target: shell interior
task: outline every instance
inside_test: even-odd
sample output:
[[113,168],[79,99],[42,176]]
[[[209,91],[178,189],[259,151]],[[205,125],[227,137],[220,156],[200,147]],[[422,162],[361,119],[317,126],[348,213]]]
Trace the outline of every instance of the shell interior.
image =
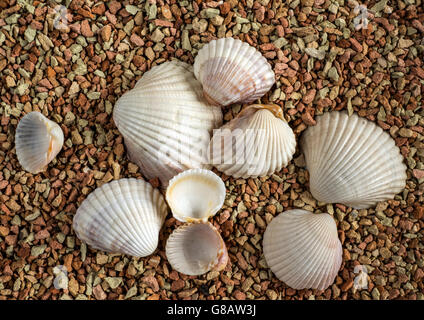
[[147,182],[131,178],[116,180],[105,184],[91,193],[82,203],[78,209],[73,221],[73,227],[79,239],[96,249],[115,253],[117,252],[137,257],[142,257],[150,255],[155,251],[158,244],[159,232],[167,213],[167,207],[162,195]]
[[186,275],[198,275],[203,274],[213,269],[219,271],[226,267],[228,260],[228,253],[224,241],[216,229],[209,223],[194,223],[184,225],[173,231],[168,240],[166,246],[166,255],[169,262],[174,269]]
[[166,198],[174,217],[180,221],[187,222],[200,220],[205,221],[211,216],[215,214],[222,206],[224,202],[226,193],[225,186],[222,180],[210,170],[202,169],[192,169],[183,172],[174,177],[170,182],[166,194]]
[[63,145],[64,138],[62,130],[58,124],[48,119],[39,112],[30,112],[23,117],[19,122],[17,128],[15,138],[16,151],[19,162],[25,170],[35,174],[44,170],[47,165],[51,162],[60,151]]

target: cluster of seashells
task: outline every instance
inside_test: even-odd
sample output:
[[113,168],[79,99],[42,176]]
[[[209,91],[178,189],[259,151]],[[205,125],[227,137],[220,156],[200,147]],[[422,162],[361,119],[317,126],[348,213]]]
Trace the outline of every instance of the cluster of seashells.
[[[281,170],[292,158],[296,148],[296,138],[278,105],[249,104],[233,119],[224,125],[221,107],[236,103],[248,104],[262,97],[275,83],[275,75],[267,60],[252,46],[232,38],[224,38],[207,43],[198,53],[193,66],[177,60],[170,61],[154,67],[143,75],[134,88],[123,95],[117,102],[113,111],[113,119],[124,139],[129,158],[138,165],[146,179],[158,177],[166,191],[165,199],[160,191],[143,180],[125,178],[106,183],[91,193],[81,204],[73,220],[73,227],[79,239],[96,249],[143,258],[153,253],[158,245],[159,233],[170,208],[175,219],[184,223],[173,231],[167,240],[165,250],[168,261],[175,270],[188,275],[200,275],[212,270],[221,270],[227,265],[228,255],[225,243],[217,230],[208,220],[220,210],[224,203],[226,191],[223,181],[209,169],[213,167],[229,176],[240,178],[265,176]],[[370,121],[343,112],[333,111],[317,117],[317,126],[308,128],[301,137],[301,147],[310,176],[310,189],[313,196],[322,203],[340,203],[359,209],[373,207],[377,202],[391,199],[405,188],[406,180],[406,168],[398,148],[387,133]],[[333,283],[342,262],[342,248],[334,219],[327,213],[316,214],[303,210],[289,210],[275,217],[267,227],[264,235],[263,250],[268,265],[278,278],[294,289],[310,288],[323,290]],[[21,119],[16,130],[16,148],[18,160],[24,169],[33,173],[41,172],[61,150],[63,143],[63,132],[58,125],[37,112],[31,112]]]

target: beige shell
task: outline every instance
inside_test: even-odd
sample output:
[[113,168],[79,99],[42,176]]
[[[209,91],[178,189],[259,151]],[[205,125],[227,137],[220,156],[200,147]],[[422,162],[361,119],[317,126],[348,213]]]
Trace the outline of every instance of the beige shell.
[[225,186],[221,178],[211,171],[206,169],[190,169],[179,174],[170,181],[166,193],[166,199],[170,207],[174,217],[178,220],[184,222],[202,221],[206,222],[209,218],[218,212],[224,203],[226,192]]
[[114,253],[120,253],[137,257],[144,257],[150,255],[157,249],[159,232],[167,214],[167,207],[164,199],[160,192],[145,181],[132,178],[128,179],[124,178],[107,183],[96,189],[81,203],[73,220],[73,228],[79,239],[96,249]]
[[302,289],[309,288],[323,290],[332,284],[340,268],[342,261],[342,246],[338,236],[336,224],[331,216],[327,214],[314,214],[304,210],[297,209],[287,211],[282,213],[273,219],[266,229],[264,234],[263,247],[264,254],[267,264],[278,278],[289,286],[295,289]]
[[306,165],[310,175],[310,189],[312,194],[317,200],[327,203],[341,203],[359,209],[373,207],[377,202],[389,200],[404,189],[406,182],[406,167],[399,149],[390,135],[372,122],[354,115],[350,116],[345,112],[334,111],[318,117],[316,126],[308,128],[304,133],[301,140],[301,146],[305,156]]
[[214,134],[209,145],[210,155],[210,163],[215,166],[218,170],[230,176],[237,178],[245,178],[263,176],[269,175],[284,168],[292,158],[296,148],[296,141],[294,133],[283,117],[282,112],[280,107],[276,105],[261,105],[258,104],[249,106],[243,110],[232,120],[219,129],[214,130]]
[[140,167],[143,174],[147,179],[160,178],[163,187],[167,186],[170,179],[180,172],[193,168],[209,168],[207,156],[207,150],[212,130],[222,125],[222,112],[220,108],[209,105],[203,97],[201,85],[194,77],[191,66],[181,61],[173,60],[154,67],[143,75],[134,88],[126,93],[117,101],[113,113],[115,123],[123,137],[130,159]]
[[39,112],[34,111],[27,114],[19,121],[16,132],[15,138],[16,152],[18,160],[21,165],[25,170],[35,174],[45,170],[46,166],[55,158],[62,148],[64,140],[63,132],[59,125],[45,117],[44,115]]
[[275,75],[270,65],[262,54],[249,44],[233,38],[221,38],[223,39],[213,40],[207,44],[199,51],[194,63],[194,72],[196,77],[202,84],[205,97],[210,103],[220,106],[226,106],[235,103],[250,103],[258,99],[270,90],[275,81]]
[[169,262],[174,269],[179,272],[188,275],[200,275],[212,270],[220,271],[224,269],[228,261],[228,253],[224,241],[214,226],[208,222],[195,222],[186,224],[174,230],[167,240],[166,247],[166,255]]

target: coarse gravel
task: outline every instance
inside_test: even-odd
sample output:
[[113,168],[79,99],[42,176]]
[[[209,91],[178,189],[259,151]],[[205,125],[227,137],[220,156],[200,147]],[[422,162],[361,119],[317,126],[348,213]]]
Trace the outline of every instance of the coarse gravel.
[[[206,299],[210,300],[233,299],[366,299],[424,299],[423,193],[424,189],[424,117],[423,102],[424,80],[424,4],[422,0],[374,1],[363,2],[368,9],[367,24],[357,18],[361,13],[355,1],[333,0],[304,0],[282,1],[257,0],[201,1],[152,0],[146,1],[73,1],[0,0],[0,299],[99,299]],[[303,131],[316,123],[316,116],[331,110],[346,110],[374,122],[393,137],[408,167],[406,189],[392,200],[383,202],[368,210],[356,210],[340,204],[318,203],[309,192],[307,171],[299,148],[287,167],[270,176],[252,179],[234,179],[220,174],[226,184],[227,194],[224,206],[211,221],[221,232],[229,251],[229,262],[223,272],[212,271],[202,276],[187,276],[174,271],[167,261],[164,250],[167,237],[179,223],[169,214],[162,229],[158,249],[151,257],[137,258],[93,250],[79,241],[72,228],[72,220],[80,203],[96,188],[111,180],[127,177],[143,178],[137,166],[128,160],[123,140],[112,119],[112,110],[117,99],[133,87],[138,79],[153,66],[175,58],[192,64],[199,49],[214,38],[236,37],[257,48],[269,61],[276,75],[276,83],[261,101],[280,104],[298,140]],[[333,285],[324,291],[291,289],[277,279],[267,266],[262,251],[263,232],[274,216],[291,208],[330,213],[336,221],[343,246],[343,263]],[[38,111],[60,124],[65,136],[64,147],[45,172],[34,175],[23,170],[16,157],[14,138],[18,120],[30,111]],[[62,264],[67,270],[67,289],[56,288],[55,279]],[[229,121],[241,110],[241,104],[224,108],[224,120]],[[357,289],[359,265],[365,266],[367,287]],[[158,187],[158,179],[149,182]]]

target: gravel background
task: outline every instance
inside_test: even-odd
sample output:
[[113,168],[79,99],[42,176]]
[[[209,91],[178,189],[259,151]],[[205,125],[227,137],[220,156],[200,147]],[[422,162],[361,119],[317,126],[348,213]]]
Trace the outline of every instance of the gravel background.
[[[30,1],[0,0],[0,299],[424,299],[424,257],[423,252],[424,112],[422,107],[424,84],[424,5],[422,0],[370,1],[365,3],[371,11],[367,28],[355,30],[354,19],[357,15],[354,1],[307,0],[281,1],[258,0],[214,2],[162,0],[138,1]],[[214,225],[220,229],[229,250],[230,262],[223,272],[191,277],[174,272],[165,258],[164,249],[168,235],[179,223],[169,214],[161,233],[158,250],[150,257],[138,259],[91,250],[77,239],[70,224],[78,206],[96,187],[108,181],[124,177],[142,177],[137,167],[128,161],[122,138],[112,120],[113,104],[124,92],[131,89],[146,69],[175,57],[190,63],[205,42],[224,36],[239,38],[260,50],[274,68],[277,82],[262,102],[272,101],[282,106],[287,119],[298,137],[324,111],[345,109],[375,122],[394,138],[408,166],[406,189],[394,199],[369,210],[356,210],[339,204],[327,205],[314,200],[308,190],[308,175],[299,149],[288,166],[270,177],[246,180],[223,177],[227,187],[227,196],[224,207],[213,219]],[[301,207],[310,210],[329,212],[336,220],[343,247],[343,263],[334,284],[324,291],[293,290],[277,279],[266,266],[261,247],[264,228],[274,216],[285,210]],[[16,158],[14,136],[18,121],[25,114],[36,109],[60,124],[65,134],[65,146],[45,172],[35,175],[23,171]],[[53,268],[60,265],[66,266],[69,279],[68,290],[55,289]],[[359,290],[354,287],[355,265],[365,265],[368,272],[368,288]],[[225,109],[225,120],[231,120],[242,106],[236,105]],[[65,21],[54,9],[58,3],[68,7]]]

